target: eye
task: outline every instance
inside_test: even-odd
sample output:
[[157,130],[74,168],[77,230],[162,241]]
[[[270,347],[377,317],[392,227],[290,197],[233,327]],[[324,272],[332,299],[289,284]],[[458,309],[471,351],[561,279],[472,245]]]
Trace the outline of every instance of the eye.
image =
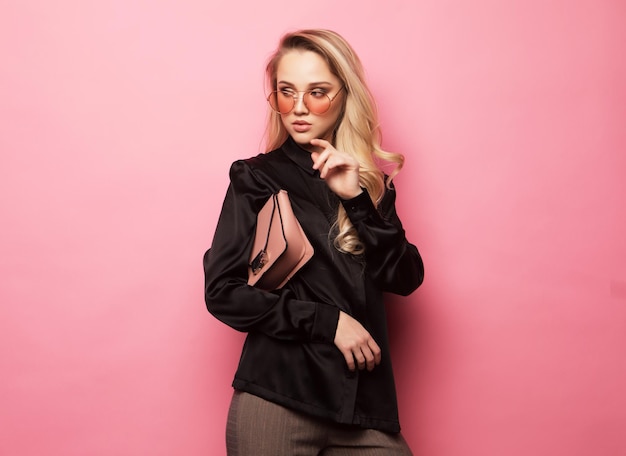
[[293,90],[289,88],[284,87],[278,89],[278,93],[283,96],[288,97],[292,97],[292,99],[295,95],[295,93]]
[[309,92],[312,97],[315,98],[321,98],[325,96],[326,95],[326,91],[321,89],[314,89]]

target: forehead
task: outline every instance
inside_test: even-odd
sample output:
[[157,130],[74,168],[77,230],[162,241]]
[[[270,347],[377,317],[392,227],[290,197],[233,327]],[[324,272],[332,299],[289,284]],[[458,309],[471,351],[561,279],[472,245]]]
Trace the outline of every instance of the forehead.
[[291,50],[284,54],[280,60],[277,67],[277,82],[288,82],[295,85],[303,85],[315,82],[326,82],[336,84],[340,83],[338,79],[330,70],[325,60],[315,52],[303,50]]

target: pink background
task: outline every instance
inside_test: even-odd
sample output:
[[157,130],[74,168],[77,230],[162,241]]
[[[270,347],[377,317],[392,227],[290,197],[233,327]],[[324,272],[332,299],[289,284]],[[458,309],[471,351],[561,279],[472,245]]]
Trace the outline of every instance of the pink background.
[[259,152],[265,117],[262,71],[266,58],[283,32],[302,27],[329,27],[342,33],[361,55],[380,108],[386,148],[407,154],[407,166],[398,179],[400,212],[411,240],[419,246],[426,263],[426,283],[412,297],[391,299],[392,344],[404,433],[418,456],[626,455],[626,133],[625,3],[617,0],[410,1],[224,2],[189,0],[58,0],[8,0],[0,5],[0,455],[222,455],[230,385],[243,337],[210,317],[203,306],[201,256],[209,245],[226,187],[229,163]]

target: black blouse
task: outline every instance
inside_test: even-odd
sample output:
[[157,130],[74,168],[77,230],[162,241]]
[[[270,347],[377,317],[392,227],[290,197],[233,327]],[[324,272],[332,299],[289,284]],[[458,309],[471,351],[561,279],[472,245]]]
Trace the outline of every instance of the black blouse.
[[[395,190],[387,190],[377,211],[366,191],[351,200],[340,200],[312,168],[310,153],[300,147],[290,138],[277,150],[231,164],[229,185],[211,247],[204,256],[205,298],[208,309],[215,317],[237,330],[248,333],[233,384],[235,389],[245,391],[289,408],[338,422],[399,433],[397,402],[389,350],[383,292],[407,295],[416,289],[423,280],[423,263],[416,247],[408,242],[395,209]],[[295,213],[315,251],[313,258],[280,290],[266,292],[247,285],[248,261],[254,235],[256,215],[274,190],[287,189]],[[343,356],[333,343],[340,309],[351,315],[368,330],[382,350],[382,362],[372,371],[349,371]],[[339,204],[343,204],[366,249],[363,256],[355,256],[339,252],[332,246],[333,236],[329,235]]]

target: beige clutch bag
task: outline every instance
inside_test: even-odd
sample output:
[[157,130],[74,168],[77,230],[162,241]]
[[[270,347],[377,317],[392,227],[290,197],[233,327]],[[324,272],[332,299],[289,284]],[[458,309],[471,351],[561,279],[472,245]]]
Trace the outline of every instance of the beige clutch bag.
[[264,290],[271,291],[283,287],[288,281],[313,255],[313,249],[294,213],[291,206],[288,194],[285,190],[281,190],[277,193],[272,195],[258,214],[254,241],[249,260],[249,269],[248,284]]

